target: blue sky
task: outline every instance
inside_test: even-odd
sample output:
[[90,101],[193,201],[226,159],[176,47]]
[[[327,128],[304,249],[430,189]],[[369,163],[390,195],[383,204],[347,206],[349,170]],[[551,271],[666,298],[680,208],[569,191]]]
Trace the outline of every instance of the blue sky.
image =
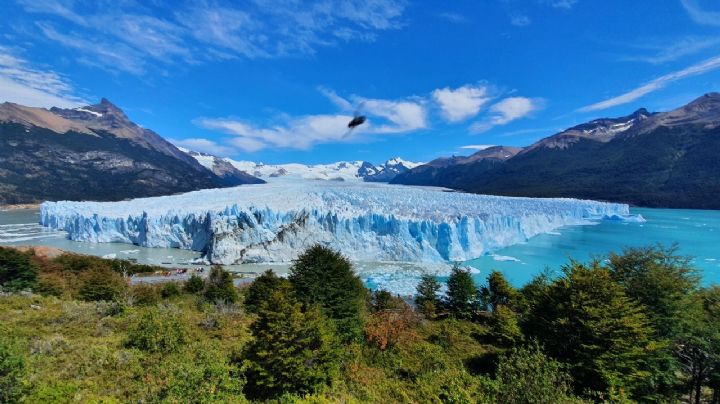
[[[445,1],[361,0],[135,1],[5,0],[0,25],[0,100],[35,106],[77,106],[106,97],[125,110],[131,119],[182,146],[234,158],[272,163],[291,162],[318,163],[345,160],[380,162],[394,156],[423,162],[442,155],[468,154],[485,145],[526,145],[569,126],[599,117],[627,115],[641,106],[655,111],[675,108],[709,91],[720,91],[720,0],[665,0],[632,2],[625,0],[551,0]],[[368,123],[350,133],[344,128],[356,109],[368,116]]]

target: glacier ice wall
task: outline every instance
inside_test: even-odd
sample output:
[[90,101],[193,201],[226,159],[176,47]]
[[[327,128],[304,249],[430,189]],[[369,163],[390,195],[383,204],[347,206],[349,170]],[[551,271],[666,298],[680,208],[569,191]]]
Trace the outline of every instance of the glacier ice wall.
[[628,205],[563,198],[512,198],[459,193],[437,188],[361,183],[300,182],[256,185],[198,191],[179,195],[139,199],[117,202],[47,202],[41,205],[41,225],[67,231],[71,240],[91,242],[122,242],[148,247],[172,247],[202,251],[211,262],[222,264],[258,262],[286,262],[294,259],[299,251],[315,243],[325,244],[358,261],[391,261],[436,262],[468,260],[566,225],[581,225],[604,219],[621,219],[629,216]]

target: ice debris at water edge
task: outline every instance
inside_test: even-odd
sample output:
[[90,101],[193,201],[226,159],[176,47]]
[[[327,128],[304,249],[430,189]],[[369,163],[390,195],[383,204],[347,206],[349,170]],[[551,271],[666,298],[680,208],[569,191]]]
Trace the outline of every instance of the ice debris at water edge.
[[526,240],[538,234],[552,231],[562,226],[590,224],[599,220],[643,220],[629,214],[629,205],[564,198],[511,198],[452,192],[439,188],[398,186],[384,184],[309,182],[249,185],[232,188],[204,190],[178,195],[138,199],[118,202],[46,202],[41,205],[41,225],[67,231],[70,239],[78,241],[129,243],[146,247],[172,247],[201,251],[212,263],[225,264],[292,261],[305,247],[318,243],[334,248],[356,261],[440,262],[468,260]]

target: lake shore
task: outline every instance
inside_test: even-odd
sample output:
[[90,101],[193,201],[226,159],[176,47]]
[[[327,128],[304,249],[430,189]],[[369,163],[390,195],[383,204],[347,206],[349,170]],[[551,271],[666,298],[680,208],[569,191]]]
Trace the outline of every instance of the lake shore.
[[24,210],[31,209],[39,209],[40,205],[40,203],[36,203],[32,204],[16,204],[4,205],[0,205],[0,211]]

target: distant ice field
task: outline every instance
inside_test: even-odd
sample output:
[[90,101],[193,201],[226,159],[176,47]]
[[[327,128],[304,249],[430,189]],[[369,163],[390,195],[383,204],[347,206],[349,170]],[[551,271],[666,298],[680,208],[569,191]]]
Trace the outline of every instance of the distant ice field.
[[466,261],[527,240],[539,234],[551,232],[563,226],[592,224],[602,220],[643,221],[642,217],[630,215],[628,205],[563,198],[511,198],[452,192],[443,188],[399,186],[375,183],[311,181],[285,182],[198,191],[179,195],[114,202],[46,202],[41,207],[40,223],[52,229],[66,231],[72,240],[99,243],[127,243],[147,247],[178,248],[202,252],[210,262],[229,265],[245,263],[290,262],[304,248],[317,243],[336,249],[356,261],[435,262]]

